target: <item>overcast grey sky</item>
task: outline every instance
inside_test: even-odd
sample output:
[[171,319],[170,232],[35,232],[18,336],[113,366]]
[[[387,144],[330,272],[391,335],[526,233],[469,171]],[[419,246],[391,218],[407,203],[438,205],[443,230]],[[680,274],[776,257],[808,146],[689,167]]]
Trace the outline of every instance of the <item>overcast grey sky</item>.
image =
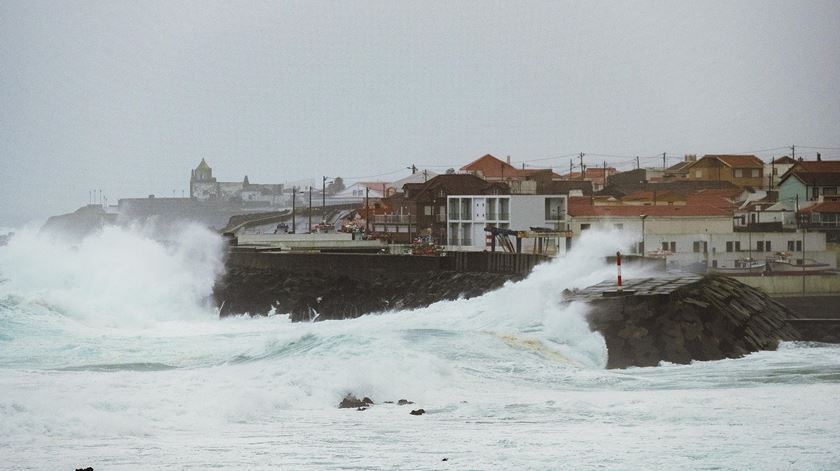
[[205,157],[219,179],[272,183],[327,176],[400,178],[411,163],[437,170],[458,166],[487,153],[534,165],[567,169],[569,153],[608,154],[616,157],[592,156],[590,161],[622,162],[635,155],[679,154],[764,151],[759,156],[783,155],[788,145],[820,147],[824,157],[840,158],[840,3],[836,1],[569,2],[219,1],[0,1],[0,222],[70,211],[87,202],[89,188],[101,189],[109,198],[179,194],[188,187],[189,170]]

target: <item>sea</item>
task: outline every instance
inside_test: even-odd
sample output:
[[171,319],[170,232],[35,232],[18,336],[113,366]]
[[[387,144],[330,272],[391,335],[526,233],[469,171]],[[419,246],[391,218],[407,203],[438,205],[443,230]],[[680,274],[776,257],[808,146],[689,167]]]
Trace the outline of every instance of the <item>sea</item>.
[[[536,268],[529,278],[476,298],[439,302],[423,309],[377,313],[350,320],[292,323],[282,311],[260,317],[238,316],[221,319],[210,297],[214,281],[223,271],[223,245],[218,236],[203,228],[189,227],[163,242],[141,228],[107,228],[76,242],[22,228],[0,252],[0,462],[5,469],[64,470],[91,467],[96,470],[314,469],[585,470],[695,469],[700,470],[840,470],[840,345],[783,342],[779,349],[721,361],[616,370],[604,369],[609,353],[601,336],[587,327],[585,305],[563,302],[563,290],[586,287],[616,275],[604,257],[631,244],[619,233],[594,232],[566,255]],[[347,394],[370,398],[376,403],[364,411],[336,407]]]

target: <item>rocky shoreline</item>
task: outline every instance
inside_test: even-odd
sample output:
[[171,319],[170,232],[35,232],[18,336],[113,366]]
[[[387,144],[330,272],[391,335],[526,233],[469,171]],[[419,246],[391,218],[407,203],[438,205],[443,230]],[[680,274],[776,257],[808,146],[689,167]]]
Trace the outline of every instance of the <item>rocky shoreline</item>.
[[591,307],[588,317],[590,327],[604,335],[608,350],[608,368],[622,368],[632,366],[657,366],[661,361],[684,364],[696,360],[702,361],[741,357],[752,352],[777,349],[779,341],[801,340],[801,333],[787,321],[797,317],[794,313],[762,292],[725,276],[711,275],[707,276],[676,276],[631,280],[626,285],[626,291],[635,290],[634,295],[614,296],[615,285],[609,282],[594,286],[577,293],[569,293],[568,299],[587,302]]

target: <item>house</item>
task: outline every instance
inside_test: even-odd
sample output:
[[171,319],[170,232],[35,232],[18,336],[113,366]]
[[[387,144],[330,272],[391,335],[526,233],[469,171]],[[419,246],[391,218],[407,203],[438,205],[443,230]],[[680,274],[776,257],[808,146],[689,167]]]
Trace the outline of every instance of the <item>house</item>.
[[801,221],[806,228],[811,231],[825,232],[828,242],[835,243],[840,243],[840,200],[833,199],[831,200],[825,200],[800,210]]
[[687,179],[691,181],[706,181],[729,182],[741,187],[761,188],[765,186],[763,181],[764,163],[754,155],[706,155],[689,166]]
[[392,240],[407,242],[419,235],[428,235],[436,245],[445,245],[447,241],[447,198],[451,195],[487,195],[510,194],[510,186],[501,182],[490,182],[471,174],[442,174],[422,183],[408,183],[403,186],[403,193],[397,193],[383,200],[384,205],[390,208],[390,212],[374,222],[373,230],[381,234],[387,234]]
[[688,179],[689,168],[697,161],[697,156],[693,154],[684,155],[684,160],[664,170],[663,179],[667,181],[682,180]]
[[[487,226],[520,231],[527,231],[533,228],[558,231],[566,230],[567,196],[563,195],[460,195],[447,197],[447,244],[452,250],[473,251],[489,250],[491,243],[485,230]],[[546,238],[545,245],[540,250],[554,255],[565,251],[565,240],[555,236]],[[528,240],[521,248],[526,252],[534,250],[534,240]]]
[[818,201],[821,196],[827,196],[831,197],[837,195],[840,188],[840,161],[798,161],[781,177],[779,184],[779,201],[789,200],[802,202],[809,201]]
[[805,248],[804,258],[816,260],[835,267],[837,262],[834,254],[826,249],[826,235],[818,232],[772,231],[734,231],[733,209],[715,201],[715,197],[707,195],[693,200],[689,198],[686,205],[666,205],[648,206],[626,205],[605,206],[593,205],[589,198],[570,198],[568,206],[569,225],[574,235],[573,242],[589,230],[598,228],[615,230],[627,233],[636,253],[665,257],[670,267],[734,267],[737,260],[748,258],[760,260],[774,256],[779,251],[801,252]]
[[772,158],[770,163],[765,164],[765,169],[764,173],[768,177],[771,189],[777,188],[783,175],[785,175],[796,163],[797,161],[788,156],[777,157]]
[[518,169],[510,164],[510,157],[503,161],[489,154],[487,154],[461,167],[460,172],[476,176],[490,182],[503,182],[509,185],[512,194],[534,194],[541,193],[541,188],[556,179],[560,179],[561,175],[554,173],[550,168],[524,168]]

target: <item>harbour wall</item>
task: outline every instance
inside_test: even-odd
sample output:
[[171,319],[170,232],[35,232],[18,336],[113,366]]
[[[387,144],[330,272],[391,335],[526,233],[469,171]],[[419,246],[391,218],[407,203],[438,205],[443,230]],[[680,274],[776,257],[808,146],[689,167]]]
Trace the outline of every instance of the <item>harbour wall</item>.
[[234,249],[226,257],[226,272],[214,287],[214,298],[222,316],[240,314],[265,315],[272,311],[290,314],[294,321],[350,318],[369,313],[424,307],[438,301],[473,297],[501,287],[506,281],[523,279],[538,264],[548,259],[537,255],[478,252],[450,253],[444,256],[422,256],[375,254],[317,253],[289,253]]

